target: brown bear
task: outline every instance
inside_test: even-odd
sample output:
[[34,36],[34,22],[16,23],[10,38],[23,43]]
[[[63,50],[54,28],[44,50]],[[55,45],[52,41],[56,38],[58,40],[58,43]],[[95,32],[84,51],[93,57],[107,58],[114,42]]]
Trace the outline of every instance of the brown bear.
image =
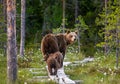
[[61,54],[58,50],[58,52],[56,52],[52,54],[47,55],[49,56],[49,57],[46,62],[48,66],[48,69],[50,73],[50,75],[56,75],[57,74],[57,70],[62,67],[63,57],[62,52]]
[[41,42],[41,49],[45,62],[48,58],[48,55],[46,54],[56,53],[54,52],[60,51],[62,54],[63,55],[63,59],[64,59],[66,48],[69,44],[71,44],[76,40],[77,36],[77,32],[73,32],[67,31],[66,33],[62,34],[56,34],[58,35],[52,34],[48,34],[44,36]]

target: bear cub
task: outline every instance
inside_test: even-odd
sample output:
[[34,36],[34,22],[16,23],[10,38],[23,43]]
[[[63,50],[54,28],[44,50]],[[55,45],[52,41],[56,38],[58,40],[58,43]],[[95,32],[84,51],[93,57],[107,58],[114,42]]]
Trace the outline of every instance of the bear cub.
[[57,74],[57,70],[62,67],[63,57],[62,53],[60,53],[59,51],[48,55],[48,58],[46,62],[48,66],[48,69],[50,73],[50,75],[56,75]]

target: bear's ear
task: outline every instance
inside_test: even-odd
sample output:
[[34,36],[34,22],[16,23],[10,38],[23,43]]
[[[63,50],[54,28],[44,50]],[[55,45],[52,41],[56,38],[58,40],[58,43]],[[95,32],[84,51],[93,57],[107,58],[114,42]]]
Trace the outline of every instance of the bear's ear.
[[70,30],[68,30],[64,31],[68,34],[70,33]]
[[78,34],[78,30],[76,30],[75,33]]

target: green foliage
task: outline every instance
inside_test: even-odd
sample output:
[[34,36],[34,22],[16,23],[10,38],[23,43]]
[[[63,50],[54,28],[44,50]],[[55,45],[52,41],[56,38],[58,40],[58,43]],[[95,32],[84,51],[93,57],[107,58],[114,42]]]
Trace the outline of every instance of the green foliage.
[[[55,5],[53,5],[51,10],[53,14],[50,16],[50,21],[53,29],[54,28],[59,27],[62,21],[62,10],[60,6],[61,6],[59,2],[58,4],[56,1]],[[59,11],[58,12],[58,10],[59,10]]]
[[95,45],[98,47],[104,47],[105,43],[106,42],[101,42]]
[[6,26],[5,21],[6,23],[5,18],[7,16],[2,16],[4,15],[3,4],[0,3],[0,11],[1,9],[0,14],[0,53],[1,55],[5,55],[6,54],[5,50],[6,52],[6,43],[7,39],[6,28],[7,24]]
[[79,24],[75,24],[75,27],[78,28],[79,26],[81,32],[82,29],[83,31],[88,29],[88,26],[85,22],[82,16],[80,14],[77,19],[78,23]]
[[[4,13],[3,11],[0,11],[0,41],[5,42],[6,42],[6,38],[7,36],[5,30],[6,26],[5,21],[5,17],[4,15],[3,17]],[[0,10],[3,10],[3,4],[0,4]]]
[[94,31],[90,30],[89,26],[87,25],[83,17],[80,15],[80,17],[79,15],[77,19],[78,23],[79,24],[75,24],[75,27],[79,29],[80,35],[81,51],[87,56],[94,56],[95,49],[94,44],[94,40],[95,36],[94,35]]
[[[116,0],[112,1],[109,1],[107,4],[107,8],[105,8],[107,9],[103,8],[103,12],[98,15],[101,17],[97,18],[96,19],[96,24],[102,27],[102,31],[101,29],[102,32],[98,33],[101,34],[99,35],[103,37],[103,34],[104,36],[105,34],[104,39],[107,40],[107,43],[104,43],[106,44],[110,47],[116,47],[115,42],[116,42],[116,38],[119,38],[120,36],[118,32],[116,32],[120,30],[119,19],[120,21],[120,12],[119,14],[120,8],[120,3],[119,5],[117,1],[116,3]],[[117,34],[115,33],[118,33],[118,36],[116,36]],[[99,44],[102,46],[104,46],[104,44],[103,45]]]
[[[31,44],[35,45],[35,43],[40,43],[41,37],[42,39],[41,34],[43,30],[49,29],[53,30],[62,26],[62,1],[60,0],[27,0],[26,3],[26,36],[26,45]],[[90,39],[94,40],[95,37],[93,35],[100,29],[96,29],[95,19],[97,15],[100,11],[103,5],[103,1],[99,0],[98,1],[86,0],[78,0],[78,15],[82,15],[80,17],[79,16],[81,22],[80,24],[81,28],[88,28],[89,32],[89,36],[90,34],[92,38]],[[75,4],[73,0],[69,0],[67,1],[66,2],[66,8],[65,12],[66,28],[74,29],[75,21],[74,13],[75,11]],[[20,1],[17,1],[17,34],[17,38],[19,44],[20,36],[20,18],[21,6]],[[84,19],[84,21],[81,20]],[[81,17],[82,16],[82,19]]]
[[18,59],[18,66],[21,68],[26,68],[31,67],[30,64],[31,60],[30,56],[28,59],[26,56],[22,57],[19,56]]
[[4,32],[2,33],[4,34],[0,34],[0,36],[2,40],[2,41],[6,41],[6,37],[7,37],[5,32],[3,30],[5,29],[1,30],[3,29],[0,30]]

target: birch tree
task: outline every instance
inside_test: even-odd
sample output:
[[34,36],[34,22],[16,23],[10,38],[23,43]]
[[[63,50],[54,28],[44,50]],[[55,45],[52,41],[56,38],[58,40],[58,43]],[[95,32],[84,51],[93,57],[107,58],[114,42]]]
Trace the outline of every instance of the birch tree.
[[7,77],[8,81],[7,79],[7,84],[12,84],[16,81],[17,77],[17,60],[16,45],[16,10],[15,6],[16,8],[15,4],[16,6],[16,1],[14,0],[7,0]]

